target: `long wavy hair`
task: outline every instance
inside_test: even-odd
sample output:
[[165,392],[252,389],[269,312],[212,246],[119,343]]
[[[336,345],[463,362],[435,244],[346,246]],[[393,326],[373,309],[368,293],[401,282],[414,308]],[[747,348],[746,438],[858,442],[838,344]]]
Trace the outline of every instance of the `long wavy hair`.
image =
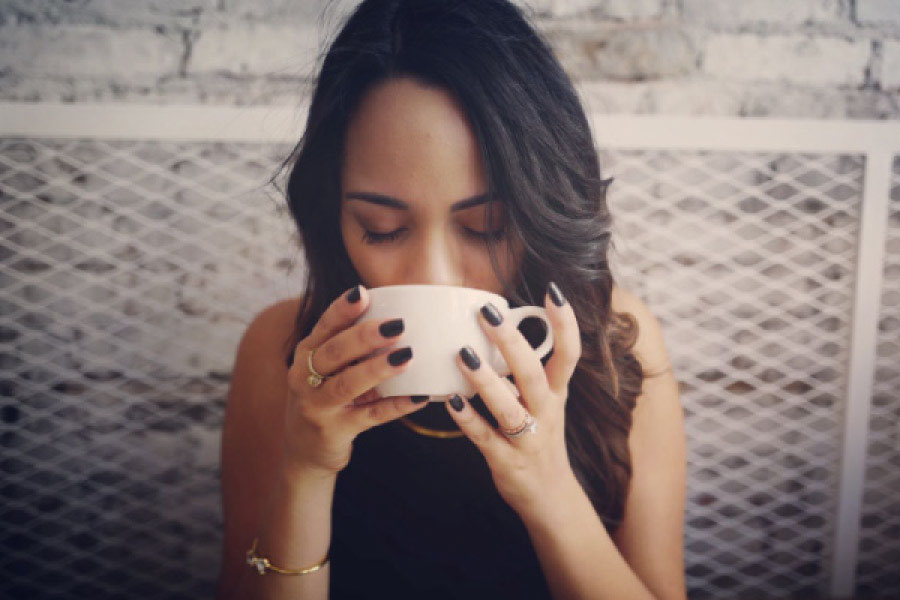
[[289,169],[286,193],[288,207],[298,228],[308,265],[306,291],[294,331],[284,350],[287,357],[338,294],[361,281],[343,245],[339,219],[343,150],[348,122],[369,89],[390,79],[404,77],[448,91],[459,103],[472,126],[480,151],[490,199],[504,203],[511,231],[522,241],[522,262],[514,281],[506,281],[499,270],[495,243],[489,243],[490,258],[511,306],[541,304],[549,280],[556,281],[572,305],[580,328],[582,354],[568,388],[565,441],[573,470],[609,531],[620,524],[632,468],[627,442],[635,400],[640,391],[644,374],[632,351],[638,328],[632,315],[611,311],[613,280],[607,260],[612,222],[605,198],[609,181],[601,178],[599,162],[585,114],[571,82],[547,44],[517,7],[505,0],[364,0],[350,15],[328,49],[314,88],[304,134],[283,166]]

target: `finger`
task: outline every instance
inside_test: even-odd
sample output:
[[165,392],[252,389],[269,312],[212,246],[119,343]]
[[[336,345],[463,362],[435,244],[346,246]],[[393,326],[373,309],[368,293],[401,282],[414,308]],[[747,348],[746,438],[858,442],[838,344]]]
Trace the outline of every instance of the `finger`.
[[457,394],[444,403],[448,412],[464,434],[477,446],[489,463],[494,464],[507,460],[510,447],[501,438],[501,434],[494,429],[487,420],[471,407],[470,403]]
[[403,347],[371,357],[326,379],[320,387],[316,388],[320,393],[315,394],[316,401],[321,401],[328,405],[342,407],[352,404],[353,400],[367,392],[382,382],[406,370],[413,358],[412,349],[408,346]]
[[402,337],[404,326],[402,319],[389,319],[382,321],[375,320],[358,323],[338,333],[323,343],[316,349],[313,360],[316,371],[326,376],[336,372],[356,360],[366,356],[383,347],[399,341]]
[[362,314],[368,305],[369,298],[365,286],[357,285],[333,301],[324,312],[308,336],[295,348],[293,364],[298,364],[299,359],[307,360],[305,354],[301,354],[302,350],[308,350],[316,348],[337,333],[348,327]]
[[509,379],[503,378],[503,381],[510,393],[518,399],[521,399],[521,394],[515,384],[511,381]]
[[554,337],[554,351],[545,367],[546,378],[552,391],[563,398],[568,396],[568,384],[574,372],[581,354],[581,343],[579,329],[572,305],[567,302],[555,283],[551,282],[545,295],[544,303],[548,318],[552,325]]
[[549,386],[544,368],[538,356],[527,340],[513,323],[503,317],[500,311],[489,301],[480,311],[479,320],[487,336],[499,349],[515,379],[515,384],[521,394],[524,406],[534,415],[541,414],[543,407],[539,405],[541,400],[549,396]]
[[506,429],[512,429],[518,426],[525,420],[527,413],[526,409],[510,390],[505,379],[497,375],[490,366],[482,363],[470,346],[465,346],[457,356],[457,363],[462,371],[481,397],[489,411],[496,419],[500,427]]
[[371,402],[356,407],[352,407],[351,414],[359,433],[371,428],[391,421],[414,412],[427,406],[428,402],[413,402],[411,396],[395,396],[384,398],[378,398]]

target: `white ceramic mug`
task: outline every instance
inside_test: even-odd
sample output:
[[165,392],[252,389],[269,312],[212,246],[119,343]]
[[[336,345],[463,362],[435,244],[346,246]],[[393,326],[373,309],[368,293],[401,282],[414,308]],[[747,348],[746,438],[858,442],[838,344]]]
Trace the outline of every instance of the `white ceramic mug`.
[[376,354],[382,354],[398,347],[408,346],[412,347],[413,357],[406,370],[375,387],[381,397],[412,395],[429,395],[431,400],[445,400],[455,393],[468,397],[474,396],[476,391],[457,366],[456,359],[460,349],[467,345],[473,349],[484,364],[489,364],[501,377],[511,373],[498,347],[490,342],[478,322],[481,307],[489,301],[496,307],[506,322],[516,326],[523,320],[530,317],[540,318],[546,326],[546,337],[534,351],[542,358],[549,352],[553,343],[552,329],[544,308],[536,306],[510,308],[507,300],[499,295],[479,289],[441,285],[399,285],[367,289],[371,304],[358,320],[363,321],[402,318],[404,322],[404,335],[394,346],[380,349]]

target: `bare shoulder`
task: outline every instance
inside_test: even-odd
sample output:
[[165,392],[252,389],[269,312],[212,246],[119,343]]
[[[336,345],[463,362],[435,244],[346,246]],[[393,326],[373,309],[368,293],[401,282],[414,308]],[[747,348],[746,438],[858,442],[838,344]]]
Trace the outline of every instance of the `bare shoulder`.
[[293,329],[297,313],[304,296],[297,296],[279,301],[265,308],[256,315],[248,326],[244,336],[247,342],[256,345],[262,345],[271,350],[280,351],[283,343],[287,340]]
[[662,329],[658,320],[642,300],[635,294],[619,286],[614,286],[611,295],[611,308],[616,312],[632,314],[638,325],[638,336],[633,349],[635,356],[640,362],[645,372],[645,376],[655,376],[671,370],[671,366],[666,347]]

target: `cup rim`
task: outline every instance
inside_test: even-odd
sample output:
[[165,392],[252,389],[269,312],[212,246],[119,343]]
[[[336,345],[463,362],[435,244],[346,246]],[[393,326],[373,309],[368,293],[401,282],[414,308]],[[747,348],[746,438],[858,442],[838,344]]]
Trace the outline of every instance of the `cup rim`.
[[475,293],[486,294],[498,298],[506,299],[502,295],[486,290],[475,288],[442,284],[399,284],[367,288],[369,292],[377,290],[410,289],[410,288],[421,289],[445,288],[464,293]]

